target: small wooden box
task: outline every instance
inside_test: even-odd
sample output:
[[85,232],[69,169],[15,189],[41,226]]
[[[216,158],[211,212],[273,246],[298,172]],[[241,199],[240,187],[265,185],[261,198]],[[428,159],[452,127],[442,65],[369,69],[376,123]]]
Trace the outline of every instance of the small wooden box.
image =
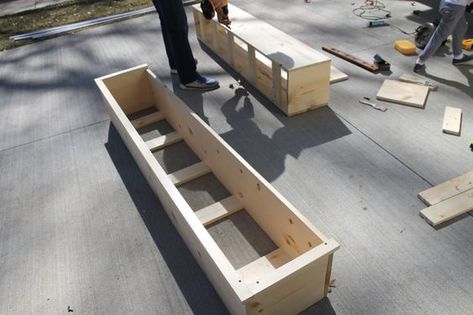
[[[327,239],[217,134],[157,79],[147,66],[143,65],[96,79],[97,84],[102,93],[113,124],[122,138],[147,180],[190,250],[232,314],[296,314],[320,300],[327,295],[333,255],[340,245],[332,239]],[[244,209],[278,248],[278,249],[236,269],[208,231],[209,226]],[[230,192],[231,196],[201,209],[192,209],[176,186],[210,173]],[[201,161],[168,175],[151,152],[174,144],[182,140]],[[165,119],[175,131],[144,142],[138,129]],[[144,110],[154,111],[143,117],[133,119],[129,117]]]
[[328,104],[331,67],[331,62],[330,58],[268,24],[258,20],[253,16],[234,6],[229,5],[229,10],[232,21],[231,28],[226,28],[214,20],[207,20],[203,15],[199,5],[193,5],[193,11],[197,36],[202,42],[217,54],[289,116],[315,109]]

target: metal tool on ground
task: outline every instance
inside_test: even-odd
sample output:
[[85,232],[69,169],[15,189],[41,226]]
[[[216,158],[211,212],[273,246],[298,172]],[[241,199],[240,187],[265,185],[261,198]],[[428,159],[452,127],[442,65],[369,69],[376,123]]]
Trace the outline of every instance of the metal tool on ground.
[[382,57],[377,54],[374,57],[374,62],[370,63],[364,60],[345,52],[335,48],[328,46],[323,46],[322,49],[336,56],[354,64],[374,73],[379,72],[386,71],[390,71],[390,64],[383,59]]
[[438,85],[428,80],[412,75],[408,74],[403,74],[399,77],[399,81],[407,82],[429,87],[430,91],[437,91],[438,89]]
[[389,24],[383,19],[379,19],[375,20],[372,20],[368,22],[368,27],[373,27],[388,26]]
[[382,72],[386,71],[390,71],[390,63],[389,63],[385,60],[378,54],[377,53],[374,57],[374,63],[376,66],[378,70],[376,70]]
[[359,100],[359,102],[362,104],[370,106],[375,109],[379,110],[383,112],[387,111],[387,109],[386,107],[370,101],[372,100],[368,97],[363,97],[364,98]]

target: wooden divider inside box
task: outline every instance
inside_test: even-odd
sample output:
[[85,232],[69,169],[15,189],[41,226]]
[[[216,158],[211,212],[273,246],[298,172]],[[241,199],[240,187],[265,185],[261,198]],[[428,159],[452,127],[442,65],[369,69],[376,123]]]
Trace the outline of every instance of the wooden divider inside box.
[[[113,123],[172,221],[232,314],[296,314],[326,296],[329,283],[333,253],[339,246],[335,240],[326,238],[208,126],[157,79],[155,75],[144,65],[103,77],[95,80],[103,95]],[[194,201],[187,197],[197,191],[209,192],[205,197]],[[243,244],[237,248],[231,248],[237,244]]]
[[330,58],[268,24],[258,20],[253,16],[230,4],[229,9],[232,21],[231,28],[226,28],[214,20],[207,20],[203,15],[199,5],[193,5],[193,11],[197,37],[231,66],[289,116],[315,109],[328,104],[331,67]]

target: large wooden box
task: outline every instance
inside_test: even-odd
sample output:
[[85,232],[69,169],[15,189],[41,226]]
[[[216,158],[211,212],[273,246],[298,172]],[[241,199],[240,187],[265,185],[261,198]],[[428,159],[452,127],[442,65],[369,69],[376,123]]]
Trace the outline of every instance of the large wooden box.
[[208,47],[223,59],[283,111],[289,116],[315,109],[328,104],[331,67],[331,62],[330,58],[272,26],[257,19],[253,16],[234,6],[229,5],[230,16],[232,20],[231,28],[226,28],[214,20],[207,20],[203,15],[199,5],[193,5],[193,12],[197,37]]
[[[113,123],[152,188],[159,198],[167,213],[189,248],[232,314],[296,314],[326,296],[330,277],[333,253],[340,245],[332,239],[327,239],[217,134],[157,79],[147,66],[143,65],[96,79]],[[208,227],[244,209],[278,248],[240,268],[235,268],[208,231]],[[209,173],[213,174],[230,193],[229,197],[201,209],[192,209],[178,189],[178,186]],[[168,175],[152,153],[175,144],[182,140],[199,158],[200,162]],[[175,130],[167,134],[145,141],[137,131],[144,127],[165,119]],[[146,111],[147,115],[137,118],[136,113]]]

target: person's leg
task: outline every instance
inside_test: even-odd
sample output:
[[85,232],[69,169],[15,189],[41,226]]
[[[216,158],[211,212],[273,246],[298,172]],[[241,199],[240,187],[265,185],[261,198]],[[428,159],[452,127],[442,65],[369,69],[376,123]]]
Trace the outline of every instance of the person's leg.
[[464,12],[463,12],[461,17],[452,33],[452,47],[453,55],[455,59],[461,59],[463,56],[462,42],[467,29],[467,23],[465,17]]
[[185,11],[181,1],[177,0],[153,0],[153,2],[157,8],[161,21],[161,25],[164,25],[163,32],[163,39],[170,44],[166,51],[170,62],[170,66],[175,66],[178,72],[179,77],[182,84],[186,84],[194,81],[198,79],[198,75],[194,58],[188,40],[188,30],[187,19]]
[[160,21],[161,29],[167,55],[170,68],[171,69],[176,69],[174,58],[174,53],[172,49],[172,45],[170,40],[170,36],[167,30],[166,24],[164,22],[163,24],[163,19],[161,16],[160,7],[159,9],[158,1],[154,0],[153,1],[154,5],[160,17]]
[[441,19],[440,23],[435,30],[434,33],[423,51],[419,56],[417,64],[418,63],[422,64],[428,59],[435,53],[442,43],[453,31],[457,25],[458,21],[464,16],[464,12],[461,11],[462,6],[454,5],[447,3],[442,3],[440,9]]

